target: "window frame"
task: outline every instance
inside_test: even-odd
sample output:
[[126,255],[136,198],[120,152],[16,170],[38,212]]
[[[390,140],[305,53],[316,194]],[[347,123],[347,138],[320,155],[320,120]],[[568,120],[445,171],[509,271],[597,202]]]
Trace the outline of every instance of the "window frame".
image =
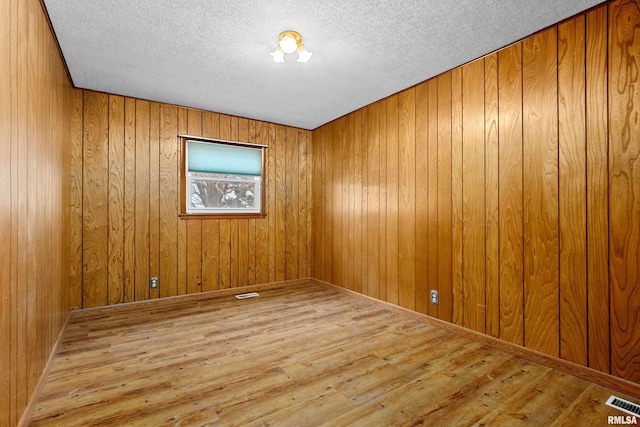
[[[255,144],[246,142],[232,141],[215,138],[211,138],[189,135],[178,135],[180,142],[180,207],[179,218],[184,219],[244,219],[267,218],[265,192],[267,179],[265,171],[266,161],[265,151],[268,147],[267,145]],[[235,212],[231,213],[217,212],[187,212],[187,197],[191,194],[187,188],[188,184],[187,169],[188,156],[186,155],[187,145],[187,141],[192,141],[257,149],[261,151],[261,158],[260,207],[260,212],[242,213]]]

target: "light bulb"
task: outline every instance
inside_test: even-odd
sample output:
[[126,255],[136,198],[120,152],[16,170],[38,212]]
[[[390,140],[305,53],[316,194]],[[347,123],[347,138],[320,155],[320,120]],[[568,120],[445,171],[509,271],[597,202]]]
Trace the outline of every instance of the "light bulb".
[[300,46],[297,51],[298,51],[298,57],[297,62],[302,63],[306,62],[311,58],[312,54],[312,52],[310,52],[305,48],[303,44],[300,44]]
[[276,47],[275,51],[270,53],[270,54],[273,58],[274,62],[279,63],[284,63],[284,53],[280,47],[279,45],[278,47]]
[[284,53],[291,53],[295,52],[297,48],[297,44],[296,39],[288,35],[285,35],[279,42],[279,47],[281,48]]

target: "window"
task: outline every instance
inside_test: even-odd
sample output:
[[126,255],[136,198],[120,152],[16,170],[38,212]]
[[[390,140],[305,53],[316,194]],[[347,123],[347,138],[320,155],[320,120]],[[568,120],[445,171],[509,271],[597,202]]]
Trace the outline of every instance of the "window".
[[182,183],[183,194],[182,201],[182,216],[222,215],[243,216],[264,216],[263,207],[264,190],[263,175],[264,156],[263,151],[267,146],[186,136],[181,136],[183,142]]

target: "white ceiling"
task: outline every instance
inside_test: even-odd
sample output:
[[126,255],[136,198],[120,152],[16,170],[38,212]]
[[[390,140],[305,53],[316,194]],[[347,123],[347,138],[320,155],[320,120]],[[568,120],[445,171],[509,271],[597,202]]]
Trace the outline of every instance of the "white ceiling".
[[[602,2],[598,0],[393,0],[272,0],[213,1],[209,0],[44,0],[75,86],[83,88],[196,108],[309,129],[313,129],[345,114],[507,45]],[[288,55],[284,64],[276,64],[268,53],[275,48],[279,32],[289,29],[302,33],[305,45],[314,55],[308,63],[296,63],[296,54]]]

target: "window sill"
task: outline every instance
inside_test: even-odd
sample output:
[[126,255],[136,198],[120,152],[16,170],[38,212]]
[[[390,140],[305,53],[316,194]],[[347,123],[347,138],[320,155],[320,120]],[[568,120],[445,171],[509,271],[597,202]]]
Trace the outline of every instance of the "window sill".
[[263,219],[267,217],[266,213],[259,214],[255,214],[250,214],[179,214],[179,218],[183,220],[194,220],[225,219]]

